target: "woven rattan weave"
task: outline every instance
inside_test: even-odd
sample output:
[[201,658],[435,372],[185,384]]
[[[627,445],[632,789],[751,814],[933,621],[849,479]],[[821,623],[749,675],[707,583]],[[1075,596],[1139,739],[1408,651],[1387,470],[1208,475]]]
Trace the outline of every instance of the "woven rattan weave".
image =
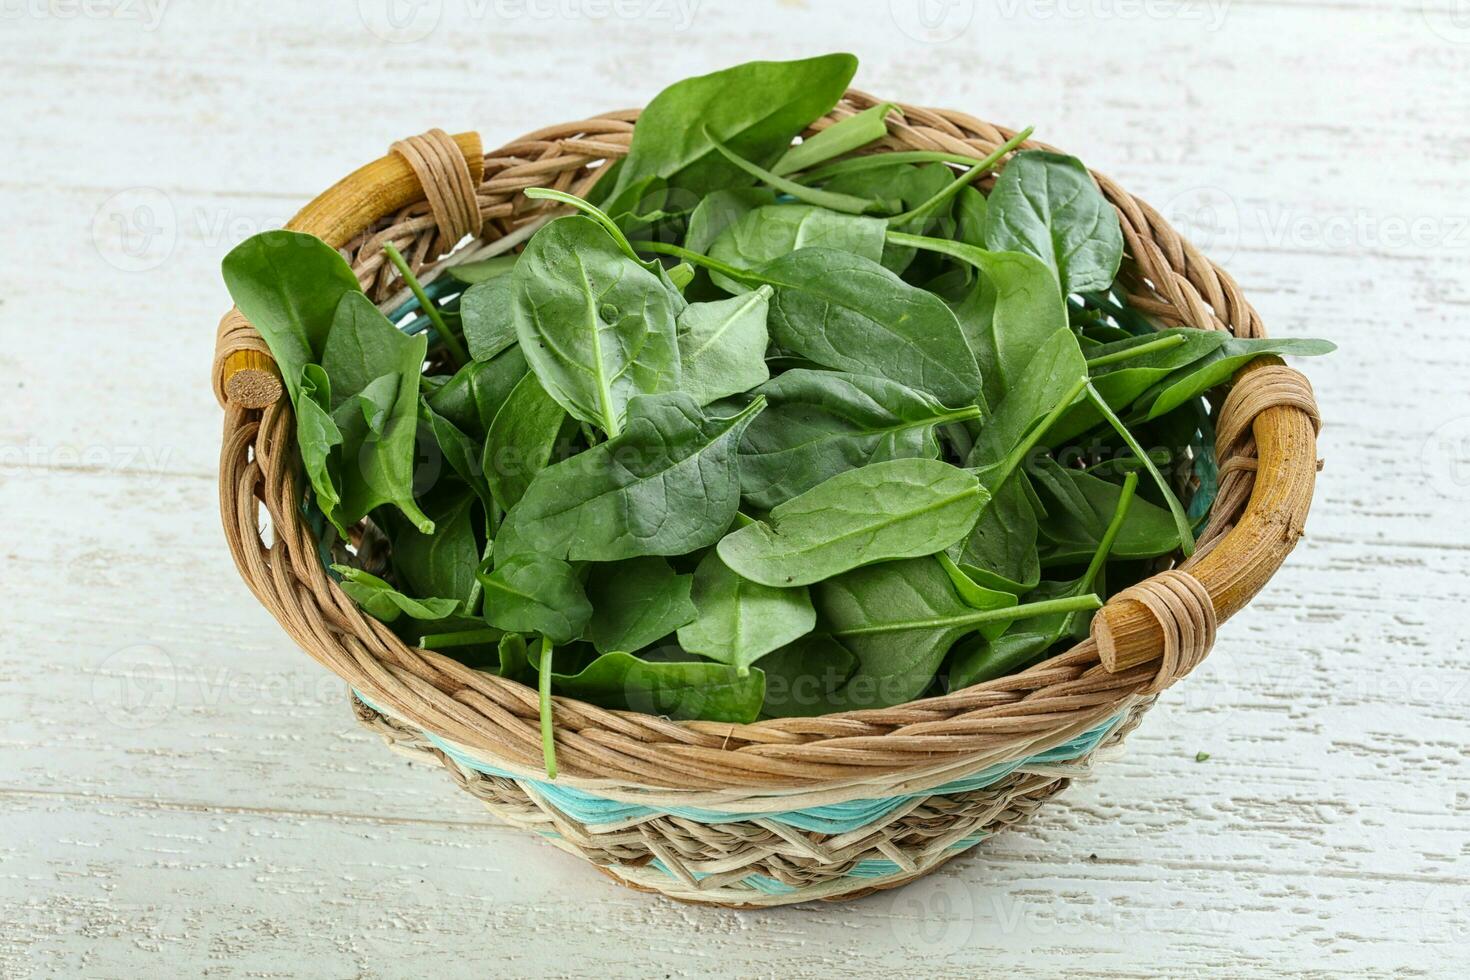
[[[747,907],[856,896],[911,880],[1037,808],[1130,731],[1155,696],[1194,668],[1208,651],[1218,625],[1257,593],[1299,539],[1312,495],[1318,415],[1304,377],[1267,358],[1241,370],[1220,406],[1217,424],[1221,487],[1194,557],[1116,597],[1095,618],[1092,638],[1023,673],[893,708],[747,724],[674,721],[556,698],[557,790],[608,803],[611,819],[581,820],[545,794],[536,691],[403,643],[338,589],[320,561],[315,536],[304,520],[292,415],[261,338],[235,310],[220,324],[213,380],[225,414],[220,480],[222,519],[231,549],[245,582],[303,649],[351,684],[357,717],[396,748],[443,765],[459,784],[500,817],[583,856],[626,885],[692,900]],[[509,249],[527,238],[549,211],[520,192],[540,185],[583,193],[628,146],[636,110],[542,129],[485,155],[475,134],[450,137],[437,130],[396,144],[389,155],[356,171],[307,206],[289,225],[343,249],[370,298],[389,308],[402,288],[381,249],[392,241],[427,281],[449,263]],[[1120,217],[1127,250],[1119,280],[1134,307],[1158,322],[1261,337],[1262,325],[1232,279],[1173,231],[1156,211],[1099,174],[1094,177]],[[918,149],[983,156],[1014,134],[968,115],[905,105],[877,152]],[[855,826],[802,829],[787,818],[824,810],[878,815]],[[852,91],[816,129],[877,102]]]

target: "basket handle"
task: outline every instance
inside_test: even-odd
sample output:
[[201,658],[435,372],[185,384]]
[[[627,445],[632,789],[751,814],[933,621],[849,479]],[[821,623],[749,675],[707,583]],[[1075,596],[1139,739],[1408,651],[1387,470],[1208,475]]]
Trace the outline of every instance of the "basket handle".
[[[1249,437],[1253,436],[1256,453],[1253,485],[1239,521],[1222,536],[1208,542],[1196,556],[1171,575],[1198,580],[1192,596],[1179,589],[1174,614],[1128,591],[1115,596],[1094,616],[1091,633],[1104,668],[1117,673],[1171,654],[1154,689],[1165,687],[1202,660],[1214,635],[1214,625],[1241,610],[1276,572],[1301,537],[1311,502],[1317,469],[1316,436],[1321,423],[1309,383],[1302,374],[1284,366],[1279,358],[1262,356],[1236,373],[1232,390],[1219,415],[1217,456],[1222,463],[1248,455]],[[1194,642],[1182,641],[1174,619],[1207,620],[1208,628],[1194,631]],[[1237,474],[1244,480],[1252,466],[1237,466]],[[1235,509],[1227,503],[1216,510],[1227,515]]]
[[[286,229],[312,233],[335,248],[342,248],[380,218],[425,198],[435,203],[436,221],[466,220],[452,209],[453,196],[439,185],[446,180],[456,193],[463,194],[462,174],[444,166],[444,160],[427,153],[404,153],[396,149],[385,156],[357,169],[307,204],[286,225]],[[261,336],[236,309],[231,309],[221,321],[216,344],[214,379],[216,397],[222,406],[250,409],[264,409],[279,399],[283,391],[279,372]],[[424,146],[454,144],[471,178],[471,195],[484,176],[483,144],[477,132],[466,132],[449,137],[438,129],[395,145],[419,142]]]

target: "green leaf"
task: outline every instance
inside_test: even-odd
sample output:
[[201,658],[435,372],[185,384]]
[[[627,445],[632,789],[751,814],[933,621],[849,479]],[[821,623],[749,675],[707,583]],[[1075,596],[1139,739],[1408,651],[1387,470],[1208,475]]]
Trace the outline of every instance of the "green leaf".
[[766,404],[760,398],[734,417],[707,419],[693,399],[682,391],[633,399],[624,433],[536,474],[522,499],[508,513],[494,547],[497,562],[517,551],[533,551],[574,560],[609,561],[639,556],[684,554],[715,543],[732,521],[740,500],[736,448],[747,424]]
[[488,509],[496,506],[481,464],[482,446],[447,418],[434,410],[425,399],[421,399],[421,415],[428,423],[435,442],[445,461],[453,472],[470,487]]
[[[1179,328],[1131,338],[1088,348],[1086,353],[1094,387],[1109,405],[1120,411],[1131,405],[1149,388],[1179,369],[1197,362],[1224,343],[1228,336],[1222,331]],[[1047,436],[1051,444],[1060,444],[1103,422],[1102,417],[1090,403],[1082,402],[1072,407]],[[1100,367],[1094,366],[1097,360],[1127,354],[1130,350],[1173,337],[1181,338],[1183,342]]]
[[760,165],[774,161],[803,129],[833,108],[845,91],[856,69],[857,59],[850,54],[833,54],[790,62],[755,61],[678,82],[658,94],[640,114],[626,159],[622,162],[612,194],[651,175],[667,179],[669,187],[703,195],[723,188],[751,183],[744,172],[721,156],[705,133],[726,142],[733,152]]
[[1021,632],[1008,632],[992,638],[981,635],[961,641],[951,656],[946,689],[956,691],[983,682],[1016,673],[1037,661],[1053,646],[1057,639],[1049,632],[1030,630]]
[[751,581],[778,587],[810,584],[873,562],[933,554],[957,542],[972,529],[989,496],[973,474],[938,460],[902,459],[874,464],[840,474],[772,509],[768,523],[755,523],[728,534],[718,545],[719,555],[732,570]]
[[485,599],[484,616],[491,625],[506,631],[541,634],[558,645],[580,638],[593,613],[576,572],[565,562],[541,555],[521,554],[497,565],[493,572],[480,574],[479,579],[484,588]]
[[[1042,555],[1043,565],[1057,565],[1081,561],[1093,555],[1101,544],[1123,492],[1120,486],[1082,471],[1064,467],[1048,456],[1032,462],[1029,473],[1046,507],[1046,517],[1040,522],[1040,532],[1046,543]],[[1178,531],[1169,512],[1142,499],[1134,499],[1111,549],[1113,558],[1124,560],[1151,558],[1170,553],[1180,546]]]
[[467,285],[473,285],[506,276],[513,268],[519,256],[515,253],[499,255],[476,261],[461,263],[447,267],[447,272],[455,279]]
[[516,343],[518,338],[512,309],[513,285],[510,266],[503,274],[471,286],[462,294],[459,307],[461,326],[470,355],[477,361],[488,361]]
[[1074,157],[1035,150],[1018,153],[1005,165],[989,197],[986,243],[991,250],[1022,252],[1036,256],[1054,271],[1064,294],[1108,289],[1117,273],[1123,250],[1123,237],[1116,212],[1099,191],[1085,167]]
[[813,595],[823,626],[859,659],[859,669],[835,698],[847,708],[882,707],[905,703],[923,694],[932,682],[941,663],[954,642],[986,623],[1008,622],[1054,612],[1100,606],[1096,596],[986,610],[974,610],[960,599],[943,568],[933,558],[923,557],[862,567],[819,584]]
[[302,367],[302,377],[298,386],[297,411],[297,440],[302,456],[304,468],[315,494],[318,506],[344,538],[349,534],[340,510],[340,495],[335,476],[341,460],[332,458],[333,449],[342,444],[343,437],[331,415],[331,381],[319,365],[307,364]]
[[1336,349],[1336,344],[1323,340],[1288,338],[1240,338],[1228,337],[1221,344],[1199,361],[1167,377],[1139,399],[1140,405],[1147,406],[1146,418],[1155,419],[1216,386],[1228,382],[1238,370],[1257,357],[1268,355],[1316,356],[1328,354]]
[[806,588],[775,588],[746,580],[727,567],[716,552],[710,551],[701,561],[694,574],[692,597],[698,613],[696,618],[678,629],[679,644],[683,649],[736,667],[743,675],[755,661],[812,630],[815,624],[815,613]]
[[763,657],[760,669],[765,675],[766,689],[761,714],[765,717],[808,717],[842,709],[840,705],[833,705],[832,695],[843,687],[858,667],[857,658],[837,641],[827,634],[810,633]]
[[785,371],[758,389],[769,405],[748,427],[740,447],[740,472],[743,496],[755,506],[767,510],[847,470],[893,459],[939,457],[940,447],[934,433],[936,426],[975,418],[980,410],[973,406],[952,410],[927,393],[883,378],[829,371],[794,369]]
[[675,322],[675,295],[660,278],[626,255],[598,222],[582,216],[568,216],[548,223],[531,240],[512,274],[514,289],[513,310],[520,346],[544,387],[573,417],[598,426],[611,437],[621,433],[630,400],[638,395],[674,390],[680,378]]
[[429,406],[472,439],[482,442],[494,417],[515,386],[530,371],[525,356],[518,347],[512,347],[488,361],[473,361],[458,370],[450,379],[428,395]]
[[1038,517],[1028,492],[1029,482],[1022,471],[995,485],[985,483],[983,470],[982,482],[991,493],[991,499],[970,534],[961,542],[949,550],[949,554],[962,568],[966,575],[987,588],[1019,594],[1036,587],[1040,579],[1040,565],[1037,551]]
[[961,253],[965,261],[980,270],[981,276],[954,312],[979,364],[986,403],[994,407],[1021,384],[1027,367],[1040,349],[1061,334],[1071,334],[1063,298],[1050,271],[1039,260],[1017,253],[989,252],[967,248]]
[[306,364],[319,362],[343,295],[362,292],[356,277],[337,251],[313,235],[276,229],[253,236],[234,248],[223,260],[222,274],[235,305],[265,339],[295,405],[302,370]]
[[495,415],[484,444],[481,467],[496,502],[504,510],[508,511],[521,499],[534,477],[548,466],[566,418],[565,410],[545,390],[534,373],[527,373],[518,382]]
[[468,597],[475,583],[481,550],[477,539],[475,513],[476,497],[456,484],[447,484],[423,500],[423,508],[434,522],[433,534],[422,534],[407,521],[395,520],[390,514],[384,528],[390,539],[392,564],[398,576],[414,594],[447,596],[463,599]]
[[829,249],[805,248],[762,266],[757,278],[776,287],[768,325],[773,341],[780,347],[828,368],[883,377],[930,393],[945,404],[972,404],[980,390],[980,372],[953,313],[937,296],[909,285],[877,263],[854,254]]
[[723,664],[686,661],[648,661],[624,652],[612,652],[599,657],[576,674],[553,674],[552,681],[557,693],[608,708],[634,711],[681,720],[696,719],[740,723],[753,722],[759,713],[764,694],[764,674],[757,668],[743,674]]
[[[947,553],[941,552],[935,556],[946,573],[960,598],[969,607],[980,610],[1004,608],[1016,605],[1018,601],[1018,593],[1007,589],[993,588],[983,584],[953,561]],[[1002,623],[983,624],[978,629],[981,634],[987,636],[999,636],[1010,624]]]
[[836,122],[787,150],[771,168],[774,173],[783,176],[813,167],[887,136],[887,116],[891,113],[903,114],[895,103],[880,103]]
[[[887,226],[883,219],[843,213],[807,204],[783,204],[757,208],[745,214],[721,233],[707,249],[709,257],[739,268],[755,268],[802,248],[818,247],[850,252],[877,262],[882,260]],[[716,272],[711,275],[712,281],[727,292],[740,293],[752,288]]]
[[418,621],[438,621],[455,613],[462,607],[458,600],[442,598],[413,599],[398,591],[388,582],[359,569],[335,563],[331,568],[343,577],[339,583],[343,591],[368,613],[385,622],[395,622],[403,613]]
[[342,520],[351,526],[380,504],[392,504],[427,534],[434,526],[415,503],[413,483],[419,400],[418,387],[427,347],[425,336],[406,337],[360,292],[343,293],[322,356],[322,366],[331,380],[334,420],[342,434]]
[[703,405],[724,397],[746,391],[765,382],[770,376],[764,357],[768,343],[767,318],[771,288],[763,285],[753,292],[725,300],[690,304],[677,318],[678,342],[682,364],[682,388]]
[[715,241],[730,227],[737,223],[745,215],[758,208],[776,204],[776,194],[768,188],[751,187],[718,190],[701,199],[690,215],[684,245],[688,250],[705,254]]
[[695,618],[697,610],[691,598],[692,576],[677,574],[661,557],[641,557],[593,566],[587,585],[587,593],[594,610],[588,629],[588,638],[600,653],[635,652],[669,635]]

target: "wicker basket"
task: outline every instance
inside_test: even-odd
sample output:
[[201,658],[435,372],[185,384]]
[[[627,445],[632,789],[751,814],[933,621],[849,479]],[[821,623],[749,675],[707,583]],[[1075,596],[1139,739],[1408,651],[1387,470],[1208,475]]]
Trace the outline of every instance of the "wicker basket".
[[[849,898],[906,883],[1033,811],[1132,729],[1157,693],[1193,669],[1213,642],[1215,624],[1241,609],[1280,565],[1301,534],[1315,482],[1317,412],[1304,377],[1268,358],[1241,370],[1218,408],[1220,490],[1194,558],[1113,598],[1095,618],[1091,639],[1022,673],[899,707],[747,724],[681,722],[556,698],[554,710],[559,777],[544,779],[536,691],[426,650],[409,648],[347,598],[323,569],[315,536],[304,520],[291,410],[262,339],[235,310],[220,326],[213,381],[225,413],[220,482],[222,518],[232,553],[247,584],[302,648],[349,683],[356,717],[396,749],[438,764],[496,815],[577,854],[626,885],[691,901],[742,907]],[[343,249],[370,297],[386,306],[402,288],[382,259],[382,243],[393,241],[427,279],[446,263],[520,244],[544,219],[547,203],[524,198],[526,187],[552,186],[582,194],[627,149],[637,110],[539,130],[485,156],[475,133],[449,137],[437,130],[402,142],[307,205],[289,224]],[[1134,306],[1159,322],[1262,337],[1262,324],[1231,278],[1175,233],[1153,209],[1097,174],[1097,182],[1120,215],[1127,250],[1120,279]],[[982,157],[1013,134],[964,114],[906,106],[880,150],[940,150]],[[879,101],[854,90],[814,130]]]

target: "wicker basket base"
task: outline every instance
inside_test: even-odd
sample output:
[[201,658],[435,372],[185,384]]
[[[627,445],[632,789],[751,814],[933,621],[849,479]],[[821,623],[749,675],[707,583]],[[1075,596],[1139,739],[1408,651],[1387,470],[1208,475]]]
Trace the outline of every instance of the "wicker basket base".
[[1147,704],[1140,704],[1087,754],[1064,762],[1024,765],[980,790],[913,798],[859,829],[840,833],[807,832],[767,818],[713,824],[668,814],[597,825],[578,822],[524,782],[471,769],[416,730],[353,698],[355,716],[395,751],[415,760],[442,766],[461,787],[505,823],[534,832],[553,845],[585,859],[619,884],[691,903],[750,909],[820,900],[849,900],[914,881],[1003,829],[1026,820],[1042,804],[1068,786],[1072,776],[1085,773],[1137,724]]

